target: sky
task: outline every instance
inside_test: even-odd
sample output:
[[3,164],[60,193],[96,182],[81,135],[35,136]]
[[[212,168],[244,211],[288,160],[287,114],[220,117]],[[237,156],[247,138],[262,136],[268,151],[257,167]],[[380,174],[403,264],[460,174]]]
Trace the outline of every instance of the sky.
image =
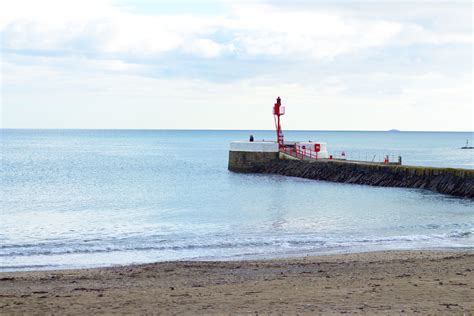
[[272,0],[233,1],[227,0],[169,0],[165,1],[97,0],[66,1],[62,0],[0,1],[0,95],[2,128],[191,129],[273,129],[272,105],[280,95],[287,114],[282,119],[283,128],[295,130],[383,130],[394,129],[414,131],[474,131],[473,76],[473,6],[470,0],[435,1],[412,1],[298,0],[294,1]]

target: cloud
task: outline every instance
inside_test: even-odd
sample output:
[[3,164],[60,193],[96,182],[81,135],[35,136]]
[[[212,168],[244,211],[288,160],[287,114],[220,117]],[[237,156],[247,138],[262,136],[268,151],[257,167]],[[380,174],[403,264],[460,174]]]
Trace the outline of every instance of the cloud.
[[219,56],[225,52],[234,52],[234,45],[232,44],[222,45],[210,39],[204,38],[200,38],[191,41],[188,46],[185,47],[185,51],[187,51],[191,53],[196,54],[205,58],[211,58]]
[[20,1],[11,6],[7,6],[0,16],[0,30],[3,36],[3,47],[12,50],[57,51],[71,53],[98,54],[149,55],[156,55],[173,50],[182,49],[194,40],[195,35],[206,34],[210,25],[215,22],[204,18],[182,15],[162,15],[152,16],[129,12],[124,8],[114,6],[110,1],[100,1],[70,2],[50,0],[40,2]]
[[[83,3],[48,0],[39,2],[21,2],[11,6],[7,6],[0,17],[0,22],[4,48],[12,50],[61,51],[72,53],[157,57],[168,52],[193,54],[206,58],[215,58],[221,56],[223,52],[235,52],[234,58],[250,56],[291,57],[307,57],[315,59],[330,59],[364,50],[393,45],[408,45],[420,43],[442,44],[449,43],[471,43],[471,37],[468,32],[441,34],[432,32],[422,25],[388,19],[368,18],[324,9],[308,11],[289,10],[269,5],[253,4],[233,5],[227,15],[203,16],[169,14],[146,15],[128,11],[127,8],[114,6],[112,2],[104,1],[95,2],[87,1]],[[220,40],[215,38],[217,33],[229,34],[228,39]],[[21,9],[27,7],[31,10]]]
[[236,46],[240,48],[245,52],[252,55],[264,55],[289,57],[299,56],[308,56],[315,59],[330,58],[383,44],[399,32],[401,26],[396,23],[381,21],[366,21],[354,19],[347,19],[342,16],[333,13],[323,12],[287,11],[266,6],[244,6],[234,8],[235,16],[231,24],[236,33]]
[[[359,129],[472,129],[472,14],[466,14],[466,4],[370,2],[337,1],[333,3],[317,1],[273,1],[219,2],[227,9],[209,14],[193,14],[188,10],[184,14],[178,6],[169,11],[137,9],[112,1],[17,0],[12,2],[2,2],[0,12],[0,31],[2,38],[2,105],[4,124],[11,127],[29,127],[234,128],[272,128],[259,113],[268,113],[267,105],[279,93],[289,102],[294,115],[288,119],[288,128]],[[323,115],[328,119],[315,126],[312,117]],[[230,108],[239,109],[238,120],[228,114]],[[206,118],[197,123],[193,118],[206,114]],[[415,121],[416,115],[429,118],[422,122]]]

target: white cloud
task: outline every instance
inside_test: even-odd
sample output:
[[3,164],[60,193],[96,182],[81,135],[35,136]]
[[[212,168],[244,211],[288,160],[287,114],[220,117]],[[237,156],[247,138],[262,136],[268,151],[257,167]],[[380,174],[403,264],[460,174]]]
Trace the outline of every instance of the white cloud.
[[220,55],[225,51],[233,51],[233,45],[223,45],[219,44],[212,40],[204,38],[200,38],[192,41],[189,46],[185,46],[185,50],[203,57],[207,58],[211,58],[216,57]]
[[92,53],[118,53],[140,55],[154,55],[184,47],[193,40],[193,36],[207,33],[210,25],[215,23],[216,18],[210,20],[183,15],[168,16],[164,15],[153,16],[136,14],[126,11],[122,8],[113,6],[110,1],[63,1],[47,0],[45,1],[20,1],[4,7],[0,16],[0,30],[3,34],[3,44],[5,48],[19,50],[47,50],[74,51]]
[[[392,3],[368,4],[364,10],[340,4],[328,5],[304,1],[284,6],[246,2],[236,5],[228,2],[229,12],[216,15],[166,14],[140,14],[109,1],[16,0],[0,4],[0,30],[2,37],[2,89],[3,125],[11,127],[209,128],[271,128],[272,120],[267,121],[268,108],[276,95],[281,94],[293,114],[287,118],[287,128],[324,129],[381,129],[394,128],[418,130],[429,129],[455,130],[472,129],[472,26],[466,26],[466,19],[472,22],[472,17],[447,4],[438,7],[431,4],[398,6]],[[320,115],[327,118],[315,125],[313,117]],[[229,108],[239,109],[235,115],[229,115]]]
[[[246,4],[234,6],[227,16],[198,17],[189,15],[146,15],[130,12],[107,1],[70,2],[49,0],[38,2],[22,1],[4,7],[0,16],[0,29],[3,34],[3,44],[6,48],[18,50],[52,50],[106,54],[123,54],[139,56],[153,56],[172,51],[190,52],[206,58],[219,57],[224,50],[236,51],[242,54],[285,57],[294,55],[311,57],[317,59],[334,57],[376,47],[422,43],[442,44],[447,43],[471,43],[471,34],[464,32],[442,34],[434,33],[423,26],[407,22],[399,22],[386,19],[370,18],[327,10],[301,11],[284,9],[267,5]],[[220,43],[211,37],[217,32],[229,33],[231,37]]]
[[314,58],[329,58],[363,49],[382,45],[399,32],[401,26],[396,23],[381,21],[366,21],[347,18],[333,13],[325,12],[286,11],[268,6],[245,6],[235,8],[235,17],[231,24],[237,35],[236,39],[237,45],[249,54],[285,56],[296,54],[310,56]]
[[[70,72],[45,66],[19,66],[15,64],[6,64],[4,69],[8,75],[6,88],[10,92],[4,96],[3,127],[73,128],[171,128],[272,129],[271,105],[277,95],[281,95],[288,114],[284,119],[284,129],[365,129],[384,130],[390,128],[397,128],[405,130],[470,130],[472,125],[472,93],[468,76],[462,78],[435,73],[427,73],[414,76],[376,72],[328,77],[320,81],[285,83],[258,77],[225,83],[220,83],[188,79],[162,79],[145,77],[115,70],[115,65],[112,71],[90,71],[96,66],[84,61],[77,66],[85,71]],[[397,86],[401,89],[396,94],[378,93],[378,89]],[[365,93],[353,94],[349,90],[360,87],[361,83],[370,88]],[[28,88],[28,95],[23,91]]]

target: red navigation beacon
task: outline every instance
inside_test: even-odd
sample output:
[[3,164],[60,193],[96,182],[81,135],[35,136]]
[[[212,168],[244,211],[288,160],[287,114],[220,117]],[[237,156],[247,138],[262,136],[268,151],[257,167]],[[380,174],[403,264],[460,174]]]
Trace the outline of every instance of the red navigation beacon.
[[279,96],[276,101],[278,101],[274,104],[273,111],[275,124],[277,135],[277,140],[280,148],[284,147],[284,138],[283,133],[281,128],[280,117],[280,116],[285,114],[285,107],[281,105],[281,99]]

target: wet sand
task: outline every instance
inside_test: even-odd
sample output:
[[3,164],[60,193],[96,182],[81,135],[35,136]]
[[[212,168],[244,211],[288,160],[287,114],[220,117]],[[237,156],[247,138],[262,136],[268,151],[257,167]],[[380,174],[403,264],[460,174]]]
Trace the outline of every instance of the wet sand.
[[231,314],[235,313],[318,314],[358,313],[363,314],[474,314],[474,252],[410,251],[394,251],[270,260],[227,262],[173,262],[106,268],[73,270],[0,273],[0,314],[90,314],[94,313],[163,314]]

